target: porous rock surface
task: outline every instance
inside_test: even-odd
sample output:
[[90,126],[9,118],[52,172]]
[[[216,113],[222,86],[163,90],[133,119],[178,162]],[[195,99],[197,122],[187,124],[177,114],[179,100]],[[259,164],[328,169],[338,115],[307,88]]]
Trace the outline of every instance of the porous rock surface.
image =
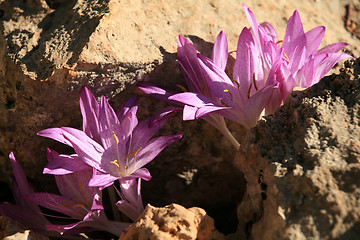
[[244,174],[247,184],[245,195],[238,209],[239,229],[243,230],[242,234],[250,239],[358,239],[360,235],[360,75],[360,58],[355,61],[347,62],[339,75],[333,75],[322,79],[320,83],[303,92],[294,93],[287,101],[283,107],[272,116],[268,117],[249,133],[236,157],[235,162]]
[[[195,2],[191,0],[172,1],[160,0],[51,0],[54,10],[48,6],[44,0],[0,0],[0,141],[0,181],[2,189],[11,181],[12,173],[8,158],[9,151],[13,151],[37,191],[55,192],[53,177],[40,175],[46,163],[45,150],[49,147],[63,153],[70,153],[69,149],[61,144],[36,136],[36,132],[49,127],[69,126],[81,129],[82,122],[78,103],[80,88],[86,84],[97,98],[104,94],[116,110],[130,95],[139,94],[139,118],[143,119],[167,105],[133,90],[136,81],[151,81],[162,87],[174,90],[183,82],[176,60],[177,35],[181,34],[191,39],[199,50],[209,56],[215,36],[223,29],[228,36],[230,50],[235,50],[239,33],[244,26],[249,26],[240,2],[236,0],[207,0]],[[214,217],[217,228],[225,234],[235,232],[237,227],[236,206],[241,202],[245,188],[245,182],[241,168],[233,168],[234,149],[223,136],[210,125],[203,121],[181,122],[181,116],[174,116],[161,131],[160,135],[183,134],[183,138],[165,149],[148,167],[153,177],[150,182],[143,182],[142,191],[144,201],[161,206],[174,202],[179,203],[186,207],[198,206],[204,208],[209,215]],[[254,12],[259,22],[268,21],[274,25],[280,37],[285,33],[286,21],[297,8],[303,20],[305,31],[322,24],[327,28],[322,46],[340,41],[349,42],[347,50],[358,57],[360,40],[344,28],[347,4],[358,4],[356,0],[291,1],[285,0],[273,1],[255,0],[246,3]],[[240,225],[235,239],[241,239],[253,232],[260,216],[255,219],[239,211]],[[243,129],[231,123],[230,128],[240,141],[243,136]],[[0,200],[11,201],[7,189],[0,192]],[[262,206],[262,201],[252,201],[253,206]],[[251,188],[252,181],[248,180],[248,193]],[[235,60],[230,56],[229,64]],[[276,151],[269,147],[269,151]]]
[[225,236],[216,230],[212,218],[208,216],[204,210],[200,208],[194,207],[187,209],[177,204],[172,204],[167,206],[158,208],[147,204],[147,206],[142,214],[134,224],[130,225],[126,231],[121,236],[118,240],[160,240],[164,239],[175,240],[179,239],[194,240],[224,240]]

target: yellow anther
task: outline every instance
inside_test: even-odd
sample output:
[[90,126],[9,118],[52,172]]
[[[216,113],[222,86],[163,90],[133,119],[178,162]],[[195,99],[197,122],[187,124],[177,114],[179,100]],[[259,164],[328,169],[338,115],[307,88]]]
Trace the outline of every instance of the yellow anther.
[[128,165],[125,165],[124,169],[125,167],[126,171],[128,169]]
[[290,61],[288,57],[284,51],[284,55],[288,61]]
[[119,142],[117,137],[114,131],[112,131],[112,133],[116,144],[117,146]]
[[187,92],[187,90],[184,86],[180,85],[175,85],[182,90],[182,91]]
[[110,162],[115,165],[119,168],[120,168],[120,166],[118,162],[118,160],[115,160]]
[[253,73],[253,80],[254,86],[256,90],[257,92],[258,90],[256,83],[255,77],[255,73]]
[[252,83],[251,83],[248,90],[248,96],[247,94],[248,98],[250,98],[250,94],[252,85]]
[[231,92],[228,90],[226,89],[223,91],[229,93],[231,97],[231,102],[233,100],[233,96]]
[[240,90],[240,85],[237,81],[233,80],[230,80],[237,85],[238,90]]
[[133,155],[133,158],[135,158],[137,153],[141,150],[141,146],[140,148],[133,152],[129,153],[126,157],[127,158],[132,155]]

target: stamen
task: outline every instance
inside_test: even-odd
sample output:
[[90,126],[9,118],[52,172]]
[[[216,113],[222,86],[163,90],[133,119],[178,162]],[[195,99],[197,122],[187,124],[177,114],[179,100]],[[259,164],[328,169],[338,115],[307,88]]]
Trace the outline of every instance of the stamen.
[[132,155],[133,155],[133,158],[135,158],[137,153],[141,150],[142,147],[140,147],[140,148],[133,152],[129,153],[126,157],[127,158]]
[[284,55],[288,61],[290,61],[288,57],[284,51]]
[[253,80],[254,86],[256,90],[257,92],[258,90],[256,83],[255,77],[255,73],[253,73]]
[[238,90],[240,90],[240,84],[236,81],[231,79],[231,81],[237,85]]
[[175,85],[183,91],[186,92],[188,92],[186,88],[184,86],[180,85]]
[[231,107],[226,104],[220,99],[222,105],[226,107]]
[[125,165],[124,169],[125,167],[126,171],[128,169],[128,165]]
[[233,101],[233,96],[231,92],[228,90],[226,89],[223,91],[229,93],[231,97],[231,101]]
[[276,43],[277,45],[283,42],[283,40],[278,40]]
[[112,131],[113,136],[116,144],[118,147],[118,144],[119,142],[117,137],[114,131]]
[[251,83],[248,90],[248,98],[250,98],[251,86],[252,88],[252,83]]
[[118,162],[118,160],[115,160],[110,162],[115,165],[119,168],[120,168],[120,166]]

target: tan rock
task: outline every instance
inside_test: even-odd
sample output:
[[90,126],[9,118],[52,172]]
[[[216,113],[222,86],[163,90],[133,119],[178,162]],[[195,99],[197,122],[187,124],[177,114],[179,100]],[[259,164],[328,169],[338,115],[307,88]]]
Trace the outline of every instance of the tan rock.
[[203,209],[195,207],[187,209],[177,204],[173,204],[163,207],[157,208],[148,204],[143,213],[136,222],[131,225],[121,236],[119,240],[143,240],[147,239],[156,240],[171,239],[176,240],[176,239],[220,240],[225,239],[224,235],[220,233],[215,229],[213,220],[206,213]]

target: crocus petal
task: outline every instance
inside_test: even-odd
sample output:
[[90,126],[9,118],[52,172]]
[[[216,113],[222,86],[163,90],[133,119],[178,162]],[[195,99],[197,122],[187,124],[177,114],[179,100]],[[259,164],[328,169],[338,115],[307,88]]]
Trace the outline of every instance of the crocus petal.
[[348,46],[348,44],[344,42],[336,42],[338,43],[331,44],[321,49],[316,52],[316,55],[319,55],[325,53],[325,54],[328,53],[336,53],[338,52],[347,46]]
[[76,155],[60,155],[51,161],[49,161],[49,164],[44,168],[43,173],[44,174],[62,175],[67,174],[73,173],[77,171],[80,171],[85,170],[90,168],[90,166],[85,163]]
[[96,194],[100,194],[100,190],[97,188],[89,187],[88,185],[90,180],[92,176],[93,169],[90,168],[89,170],[78,171],[75,173],[55,176],[56,181],[59,191],[63,197],[70,199],[75,199],[81,202],[90,209],[92,202],[92,200]]
[[225,70],[227,62],[228,56],[228,45],[226,36],[224,32],[222,30],[218,35],[215,41],[212,53],[212,57],[211,58],[214,62],[217,66],[218,65],[221,70]]
[[147,94],[152,96],[158,99],[169,103],[175,105],[183,105],[178,103],[180,102],[169,100],[168,98],[172,95],[176,94],[177,92],[169,90],[165,90],[158,87],[151,83],[147,82],[139,82],[138,84],[137,82],[137,87],[142,91]]
[[99,105],[93,94],[85,87],[84,86],[81,90],[80,97],[80,107],[83,118],[83,130],[89,137],[93,139],[97,142],[100,142],[99,129],[99,124],[98,120],[99,112]]
[[0,203],[0,214],[1,216],[5,216],[22,224],[23,225],[36,231],[42,232],[46,231],[46,225],[50,223],[41,213],[41,212],[34,211],[30,208],[17,205],[13,205],[5,203]]
[[190,105],[185,105],[183,111],[183,121],[192,120],[196,119],[196,113],[198,109],[198,107],[188,106]]
[[[300,37],[304,36],[305,38],[303,27],[303,25],[301,21],[300,16],[297,10],[295,10],[293,14],[289,19],[287,25],[286,31],[284,36],[283,45],[282,45],[284,48],[286,53],[291,52],[290,50],[290,46],[289,44],[293,42]],[[293,47],[295,46],[291,45],[291,49],[295,48]]]
[[113,146],[117,145],[116,140],[114,136],[115,133],[117,138],[117,142],[123,142],[125,137],[121,127],[121,125],[117,116],[105,97],[106,96],[102,96],[101,98],[100,105],[100,113],[99,118],[100,132],[101,142],[105,149],[110,147]]
[[195,48],[191,42],[183,37],[184,36],[179,35],[177,52],[178,60],[180,64],[181,70],[183,71],[184,75],[187,85],[191,91],[196,92],[201,92],[205,84],[205,80],[202,76],[200,67],[198,63],[197,52]]
[[319,47],[323,37],[325,33],[325,27],[323,26],[318,26],[305,33],[306,39],[306,44],[307,58],[314,55]]
[[130,112],[136,115],[136,113],[138,108],[137,101],[138,103],[138,98],[136,97],[132,97],[123,104],[116,113],[117,116],[120,122],[122,122],[123,118]]
[[62,130],[62,134],[67,141],[70,142],[71,146],[73,146],[74,150],[83,161],[90,166],[99,169],[97,170],[102,170],[100,166],[101,160],[102,155],[104,151],[103,147],[96,142],[90,138],[82,131],[72,128],[66,127],[62,127],[61,130]]
[[152,177],[148,169],[144,168],[141,168],[136,170],[132,172],[131,171],[131,175],[125,176],[120,179],[127,181],[125,180],[132,180],[136,178],[138,178],[146,180],[146,181],[150,181]]
[[100,191],[101,190],[113,184],[113,182],[120,178],[117,176],[115,176],[105,173],[95,170],[94,169],[93,175],[90,181],[89,182],[89,186],[92,187],[99,187]]
[[151,117],[139,123],[132,133],[132,136],[131,141],[128,148],[128,154],[132,152],[136,152],[138,149],[143,148],[145,144],[149,141],[150,138],[154,136],[163,126],[168,119],[173,114],[179,110],[178,108],[174,108],[170,107],[172,108],[165,108],[157,112]]
[[273,26],[269,23],[268,22],[264,22],[259,25],[264,29],[264,30],[268,36],[271,41],[275,43],[279,42],[278,41],[278,39],[276,31]]
[[63,132],[61,128],[50,128],[38,132],[37,135],[44,137],[50,138],[72,147],[72,146],[71,142],[66,139],[63,134]]
[[163,136],[156,138],[150,140],[145,147],[140,150],[136,156],[137,161],[130,164],[132,165],[128,168],[133,170],[142,168],[145,165],[151,161],[166,147],[175,141],[181,138],[183,136],[181,135],[173,135],[171,136]]
[[220,105],[218,105],[215,103],[210,99],[203,95],[199,93],[189,92],[185,92],[183,93],[179,93],[171,96],[170,99],[173,100],[181,102],[185,104],[190,105],[197,107],[201,107],[205,105],[212,105],[220,107],[224,107]]
[[64,198],[64,197],[49,193],[33,193],[26,196],[27,200],[46,208],[59,212],[76,219],[83,219],[83,217],[87,214],[88,210],[85,208],[86,206],[80,203],[70,199]]

